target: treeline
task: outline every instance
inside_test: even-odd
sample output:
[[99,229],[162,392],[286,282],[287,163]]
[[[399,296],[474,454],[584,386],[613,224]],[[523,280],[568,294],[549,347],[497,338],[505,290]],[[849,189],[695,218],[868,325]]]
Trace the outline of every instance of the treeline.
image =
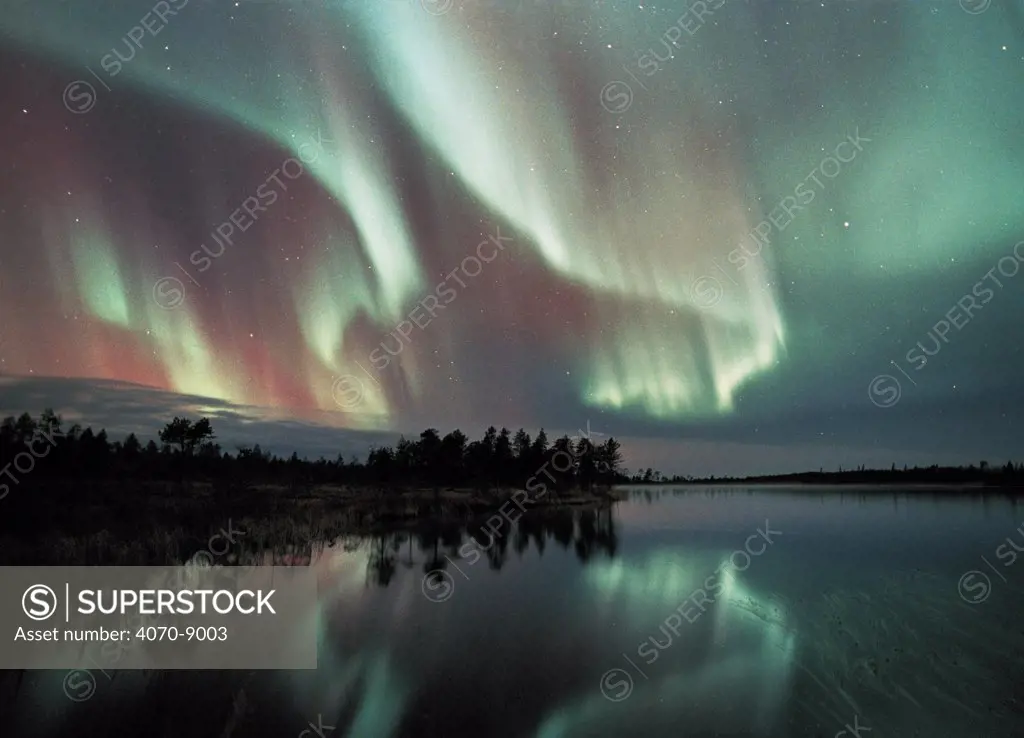
[[816,472],[807,472],[739,478],[735,477],[726,477],[703,479],[688,479],[689,482],[702,483],[706,482],[725,483],[745,482],[751,483],[844,484],[856,484],[873,485],[898,484],[975,485],[1013,487],[1024,486],[1024,465],[1010,460],[1005,465],[993,467],[985,460],[976,465],[953,467],[934,465],[927,467],[907,467],[897,468],[894,463],[890,469],[868,469],[863,466],[853,469],[842,469],[831,472],[820,469]]
[[626,479],[620,472],[622,457],[619,443],[612,438],[596,446],[587,436],[574,440],[565,435],[550,444],[543,428],[533,440],[525,430],[519,429],[513,436],[507,428],[497,431],[492,425],[480,440],[470,441],[460,430],[454,430],[443,437],[434,429],[424,430],[417,441],[402,438],[395,447],[375,448],[368,454],[367,467],[376,481],[384,483],[414,483],[435,487],[515,488],[530,487],[533,479],[542,480],[546,487],[562,491],[576,487],[588,491],[599,486],[608,486]]
[[[521,488],[535,479],[556,492],[572,489],[592,490],[630,481],[621,468],[621,446],[613,437],[597,445],[587,437],[561,437],[550,443],[543,428],[534,439],[522,428],[513,435],[508,429],[489,427],[481,439],[472,441],[458,429],[442,437],[436,429],[424,430],[416,441],[402,437],[396,445],[372,448],[365,461],[321,458],[315,461],[300,459],[295,452],[288,460],[263,451],[259,445],[239,448],[234,456],[220,449],[208,418],[197,421],[176,417],[159,432],[160,445],[151,440],[144,446],[133,433],[122,441],[110,441],[105,430],[96,431],[75,424],[65,429],[62,418],[47,408],[37,420],[27,413],[0,422],[0,484],[10,487],[29,475],[49,478],[173,480],[177,479],[226,478],[246,482],[278,482],[294,484],[330,484],[472,488],[481,489]],[[0,498],[6,494],[0,485]]]

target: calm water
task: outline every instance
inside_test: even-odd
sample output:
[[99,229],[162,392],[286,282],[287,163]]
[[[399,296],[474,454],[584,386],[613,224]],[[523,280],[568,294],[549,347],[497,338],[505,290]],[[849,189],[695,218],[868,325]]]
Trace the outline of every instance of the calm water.
[[322,582],[320,612],[309,615],[323,642],[317,672],[172,675],[167,682],[135,672],[100,679],[90,700],[75,704],[61,694],[61,673],[34,677],[18,698],[17,735],[76,734],[87,723],[91,734],[112,735],[159,724],[187,725],[187,735],[313,737],[320,722],[325,736],[571,737],[834,736],[980,736],[1024,736],[1024,624],[1024,563],[1010,544],[1024,551],[1023,512],[1006,499],[970,500],[901,495],[721,489],[637,492],[610,512],[527,520],[481,555],[460,528],[335,543],[313,558]]

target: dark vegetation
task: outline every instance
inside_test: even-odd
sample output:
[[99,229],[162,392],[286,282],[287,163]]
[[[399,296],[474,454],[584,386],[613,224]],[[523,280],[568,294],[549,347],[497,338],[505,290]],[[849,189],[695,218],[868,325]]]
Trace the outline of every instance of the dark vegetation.
[[370,492],[379,499],[419,490],[486,493],[521,489],[558,498],[577,493],[599,494],[616,484],[771,483],[820,484],[908,484],[1018,486],[1024,481],[1024,465],[1011,462],[993,468],[984,460],[977,466],[869,469],[806,472],[754,477],[719,477],[667,476],[649,467],[632,473],[622,467],[621,445],[613,438],[596,445],[587,436],[558,438],[551,444],[543,428],[534,439],[526,431],[488,428],[482,439],[471,441],[458,429],[442,437],[436,429],[425,429],[415,441],[402,437],[394,447],[371,448],[366,460],[336,458],[311,461],[294,454],[286,459],[261,450],[260,446],[239,447],[234,455],[222,450],[207,417],[194,422],[177,416],[159,432],[160,445],[151,440],[144,446],[133,433],[122,441],[109,441],[106,431],[72,425],[69,429],[52,410],[45,410],[37,420],[25,412],[19,418],[7,417],[0,424],[0,500],[15,495],[23,483],[70,479],[82,485],[106,482],[175,483],[193,490],[210,487],[224,497],[243,488],[282,487],[307,494],[320,485]]
[[159,440],[142,444],[134,435],[112,442],[105,431],[65,424],[51,409],[36,419],[26,413],[0,422],[0,538],[63,541],[98,535],[117,541],[131,539],[163,551],[170,530],[179,538],[195,530],[206,536],[212,521],[248,518],[250,525],[271,524],[288,539],[292,528],[330,533],[377,532],[416,521],[443,520],[465,523],[509,504],[516,496],[529,507],[602,506],[619,497],[610,490],[614,484],[772,483],[793,484],[930,485],[936,487],[993,487],[1014,493],[1024,485],[1024,467],[1010,463],[993,469],[986,462],[964,468],[939,467],[879,470],[858,469],[758,477],[668,478],[649,468],[630,475],[623,468],[619,443],[612,438],[596,445],[589,437],[560,437],[551,444],[542,429],[534,439],[525,431],[489,428],[481,439],[470,441],[459,429],[442,436],[434,428],[423,431],[417,440],[400,439],[394,447],[373,448],[365,460],[280,458],[255,447],[240,447],[234,455],[221,450],[209,419],[175,418],[159,432]]
[[33,537],[52,535],[61,540],[108,531],[113,540],[162,539],[170,528],[205,531],[211,520],[275,521],[275,525],[332,531],[370,531],[405,522],[435,518],[464,521],[507,504],[514,493],[529,489],[529,506],[602,505],[613,499],[608,490],[613,484],[629,481],[621,471],[620,445],[612,438],[596,445],[588,438],[561,437],[550,444],[543,430],[533,439],[526,431],[489,428],[481,440],[471,441],[458,429],[442,437],[434,428],[423,431],[417,441],[402,438],[395,447],[372,448],[366,460],[306,460],[293,453],[287,460],[262,451],[259,446],[239,448],[234,455],[221,450],[209,419],[175,418],[159,432],[159,440],[142,444],[133,433],[121,441],[111,441],[105,431],[66,425],[51,409],[35,419],[26,413],[0,422],[0,536]]
[[670,479],[652,480],[663,484],[700,483],[731,484],[740,482],[749,484],[882,485],[914,485],[972,487],[1000,487],[1010,489],[1024,489],[1024,464],[1015,464],[1010,460],[1004,466],[991,467],[987,461],[980,461],[979,466],[971,465],[964,467],[946,467],[935,465],[927,467],[897,468],[894,463],[890,469],[867,469],[863,466],[847,470],[806,472],[748,477],[712,477],[702,479],[674,477]]
[[9,417],[0,422],[0,478],[18,485],[21,477],[70,478],[81,480],[215,481],[220,480],[294,484],[351,484],[399,491],[402,487],[474,489],[479,490],[521,488],[542,473],[550,489],[561,492],[572,490],[590,491],[630,480],[621,471],[620,444],[613,438],[595,446],[587,436],[574,440],[565,435],[551,443],[542,429],[534,440],[522,428],[513,436],[508,429],[489,428],[482,439],[472,442],[458,429],[442,437],[436,429],[424,430],[417,441],[402,439],[393,447],[372,448],[366,461],[335,459],[301,460],[295,452],[288,460],[263,452],[259,445],[239,448],[234,456],[220,449],[208,418],[197,421],[176,417],[159,432],[160,445],[151,440],[144,447],[133,433],[122,441],[110,441],[105,430],[97,432],[75,425],[65,430],[61,417],[46,409],[37,421],[26,412],[18,418]]

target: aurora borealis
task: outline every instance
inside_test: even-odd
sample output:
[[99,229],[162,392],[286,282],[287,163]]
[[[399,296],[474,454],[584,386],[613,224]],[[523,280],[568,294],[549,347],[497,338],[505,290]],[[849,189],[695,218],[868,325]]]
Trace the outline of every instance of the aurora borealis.
[[[9,6],[0,17],[0,124],[6,157],[0,195],[0,394],[4,411],[23,411],[37,378],[76,380],[61,397],[66,409],[82,406],[82,380],[105,380],[163,390],[240,417],[376,432],[495,425],[575,429],[589,419],[603,432],[629,439],[627,464],[698,473],[779,471],[823,464],[952,461],[1014,455],[1019,321],[1024,295],[1017,276],[908,383],[892,408],[874,405],[866,388],[907,352],[1024,234],[1024,3],[1014,1],[636,2],[244,2],[116,0],[102,4],[43,0]],[[480,244],[499,231],[509,240],[492,261],[475,261]],[[853,135],[870,142],[844,149],[839,170],[824,161]]]

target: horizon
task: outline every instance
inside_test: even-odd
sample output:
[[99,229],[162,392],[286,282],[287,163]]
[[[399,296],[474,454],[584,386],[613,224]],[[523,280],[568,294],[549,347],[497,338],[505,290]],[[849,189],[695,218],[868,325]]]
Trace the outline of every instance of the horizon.
[[[952,465],[933,464],[925,466],[891,463],[889,468],[858,466],[826,470],[822,467],[806,470],[738,476],[720,475],[667,474],[653,467],[629,467],[622,463],[615,470],[621,485],[640,484],[683,484],[716,482],[726,483],[749,482],[776,479],[791,481],[793,477],[816,475],[835,477],[842,475],[899,474],[927,471],[974,471],[995,478],[1006,470],[1012,475],[1024,468],[1024,463],[1011,460],[1003,464],[980,460],[978,464]],[[458,427],[448,431],[431,427],[423,429],[420,433],[400,434],[396,443],[372,444],[363,458],[354,453],[347,458],[339,451],[334,457],[299,455],[297,450],[280,452],[272,448],[263,448],[259,442],[235,445],[235,454],[223,448],[215,428],[207,424],[203,442],[187,452],[199,454],[207,444],[219,459],[229,457],[239,460],[246,454],[256,452],[270,461],[284,462],[294,458],[306,464],[325,462],[342,466],[358,465],[369,467],[373,462],[374,451],[394,452],[405,440],[415,445],[431,430],[439,441],[462,431]],[[4,425],[14,429],[17,421],[26,418],[38,428],[47,428],[42,416],[52,414],[56,425],[35,433],[52,445],[54,438],[68,438],[70,430],[75,429],[76,438],[87,432],[95,436],[102,434],[110,448],[125,447],[129,438],[134,438],[137,450],[151,448],[161,455],[175,455],[174,443],[185,443],[183,434],[175,441],[163,438],[179,421],[208,423],[210,418],[194,419],[176,416],[153,435],[129,432],[118,438],[104,427],[94,428],[90,425],[75,422],[67,423],[61,414],[47,407],[39,417],[27,412],[0,417]],[[605,441],[597,441],[596,436],[604,435],[590,429],[578,429],[577,434],[548,434],[542,427],[533,432],[523,428],[514,430],[504,427],[489,426],[484,433],[511,438],[525,432],[527,444],[544,432],[547,448],[554,450],[556,441],[564,441],[577,463],[587,451],[578,451],[581,441],[590,442],[593,451],[602,452]],[[507,461],[514,467],[523,460],[513,454]],[[952,480],[950,484],[962,488],[963,480]],[[477,439],[463,434],[466,444]],[[612,435],[606,441],[614,440],[616,449],[622,448]]]
[[[151,439],[160,447],[159,431],[174,416],[181,415],[195,419],[205,415],[212,419],[222,453],[236,454],[240,448],[259,445],[263,451],[285,459],[296,453],[301,460],[314,461],[320,458],[333,460],[340,454],[347,463],[353,455],[363,464],[373,447],[392,446],[402,437],[415,440],[424,429],[435,428],[443,435],[459,428],[472,439],[482,436],[485,425],[469,430],[464,426],[441,427],[430,425],[398,431],[356,431],[292,419],[287,421],[255,420],[238,416],[239,407],[225,407],[222,412],[203,413],[189,408],[210,407],[217,405],[210,398],[185,400],[173,397],[170,393],[159,392],[168,402],[163,415],[145,413],[146,421],[136,417],[122,424],[89,423],[86,416],[51,407],[63,419],[65,429],[75,424],[95,431],[106,430],[110,441],[122,441],[130,434],[134,434],[144,446]],[[867,470],[887,471],[894,463],[897,468],[967,468],[984,459],[995,468],[1015,459],[992,459],[984,457],[945,463],[924,458],[908,461],[897,459],[876,461],[873,467],[869,461],[850,461],[856,454],[845,455],[831,467],[820,463],[816,467],[786,468],[741,473],[710,470],[699,473],[693,465],[678,471],[651,463],[640,463],[635,452],[631,455],[631,448],[647,448],[658,443],[665,443],[665,439],[632,439],[599,430],[588,421],[574,430],[544,428],[550,442],[562,437],[574,439],[590,436],[597,443],[612,436],[621,443],[624,457],[623,465],[632,474],[650,467],[664,475],[706,479],[710,477],[742,479],[752,477],[825,472],[847,471],[862,466]],[[13,409],[5,400],[5,389],[14,378],[0,376],[0,419],[10,416],[16,418],[25,412],[37,418],[42,410]],[[749,463],[750,457],[757,452],[771,454],[776,450],[771,447],[714,444],[716,449],[728,451],[738,446],[744,453],[739,457]],[[286,434],[294,435],[300,428],[316,438],[298,446],[289,446],[279,438]],[[702,442],[691,441],[694,456],[702,454]],[[534,437],[543,426],[521,428]],[[507,427],[513,434],[518,428],[489,423],[498,430]],[[223,425],[229,428],[226,436],[217,429]],[[676,454],[681,447],[669,440]],[[336,446],[329,445],[336,436],[339,442]],[[813,446],[806,452],[813,455],[816,451]],[[151,392],[156,388],[140,388]]]

